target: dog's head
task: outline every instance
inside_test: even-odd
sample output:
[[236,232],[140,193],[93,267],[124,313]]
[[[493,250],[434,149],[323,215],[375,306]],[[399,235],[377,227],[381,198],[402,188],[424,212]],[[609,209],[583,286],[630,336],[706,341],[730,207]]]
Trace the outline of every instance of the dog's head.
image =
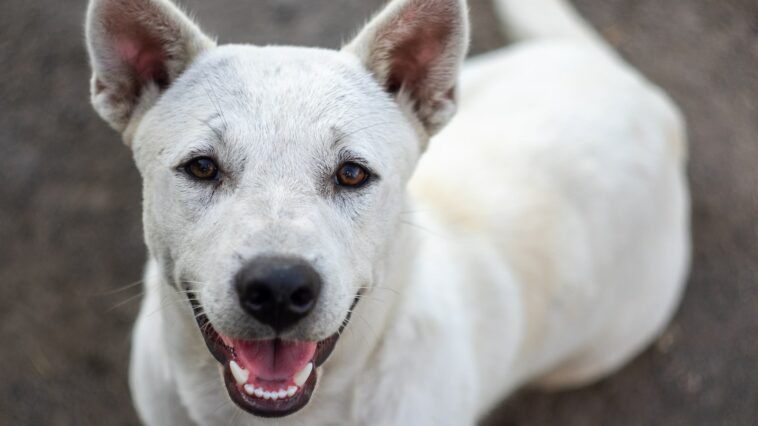
[[144,223],[148,250],[160,266],[167,285],[186,295],[211,353],[220,362],[230,397],[243,409],[261,416],[285,416],[308,403],[316,382],[317,367],[327,359],[361,292],[370,290],[380,276],[404,202],[406,184],[429,138],[454,115],[456,76],[467,45],[466,7],[462,0],[395,0],[341,51],[286,47],[218,46],[178,9],[166,0],[92,0],[87,14],[87,41],[93,69],[92,100],[97,112],[120,133],[131,148],[144,181]]

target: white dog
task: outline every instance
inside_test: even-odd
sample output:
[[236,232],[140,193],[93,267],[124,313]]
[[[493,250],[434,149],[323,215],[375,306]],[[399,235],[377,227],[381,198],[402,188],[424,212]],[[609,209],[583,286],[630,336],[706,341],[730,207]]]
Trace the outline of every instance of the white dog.
[[144,227],[149,254],[145,298],[135,331],[131,370],[132,393],[142,421],[151,425],[471,425],[520,385],[576,386],[612,373],[649,344],[664,327],[678,304],[689,267],[689,207],[685,176],[686,144],[682,118],[668,97],[629,67],[560,0],[501,0],[497,5],[507,29],[524,43],[472,60],[458,76],[468,43],[467,9],[463,0],[395,0],[341,51],[291,47],[218,46],[168,0],[91,0],[87,21],[87,41],[93,69],[92,98],[96,110],[130,145],[144,181]]

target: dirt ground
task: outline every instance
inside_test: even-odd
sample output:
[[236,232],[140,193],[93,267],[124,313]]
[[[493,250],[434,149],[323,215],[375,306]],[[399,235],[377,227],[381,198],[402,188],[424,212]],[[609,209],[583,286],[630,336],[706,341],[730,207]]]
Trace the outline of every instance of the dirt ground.
[[[3,0],[0,4],[0,344],[0,425],[136,425],[126,379],[130,327],[138,306],[139,287],[121,288],[139,280],[145,255],[140,220],[140,182],[127,149],[95,115],[88,102],[89,72],[82,41],[83,0]],[[689,118],[691,139],[691,179],[693,199],[694,264],[688,291],[675,321],[658,343],[619,373],[589,388],[551,394],[527,390],[513,397],[493,414],[487,425],[749,425],[758,424],[758,143],[758,3],[754,0],[577,0],[578,7],[638,68],[673,95]],[[222,42],[287,43],[336,47],[383,1],[345,0],[190,0],[186,4]],[[498,47],[503,43],[487,0],[472,2],[475,53]]]

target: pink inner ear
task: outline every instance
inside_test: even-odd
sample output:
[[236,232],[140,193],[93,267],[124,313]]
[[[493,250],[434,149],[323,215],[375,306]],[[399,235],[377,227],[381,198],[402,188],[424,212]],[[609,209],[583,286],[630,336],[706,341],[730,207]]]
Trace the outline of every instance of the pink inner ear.
[[121,60],[124,61],[134,74],[135,79],[141,83],[152,81],[162,88],[168,87],[168,73],[166,67],[166,56],[163,50],[158,43],[152,40],[147,35],[137,36],[131,36],[125,35],[117,38],[116,43],[116,48]]
[[[399,91],[402,86],[411,93],[416,94],[421,90],[425,80],[436,64],[444,53],[445,45],[450,37],[451,23],[439,18],[445,18],[431,15],[412,10],[408,10],[398,20],[395,24],[409,29],[401,33],[401,38],[394,42],[394,47],[389,55],[391,59],[388,86],[388,90],[393,93]],[[389,38],[394,38],[394,34],[387,34]]]
[[396,86],[403,86],[412,91],[417,84],[421,83],[443,51],[442,43],[445,41],[440,39],[438,35],[428,30],[420,30],[420,33],[398,45],[392,52],[391,75],[392,83]]

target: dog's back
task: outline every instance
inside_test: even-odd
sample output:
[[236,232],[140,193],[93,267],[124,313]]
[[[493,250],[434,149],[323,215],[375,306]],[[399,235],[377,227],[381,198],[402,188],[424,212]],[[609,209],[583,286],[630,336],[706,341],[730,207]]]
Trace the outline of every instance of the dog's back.
[[[511,387],[535,379],[544,385],[579,385],[613,371],[644,348],[667,323],[680,298],[689,261],[689,209],[685,173],[686,146],[683,119],[666,96],[628,66],[561,1],[500,1],[499,5],[507,28],[523,41],[507,49],[472,60],[463,73],[459,116],[431,145],[411,185],[424,211],[431,211],[468,247],[463,256],[477,257],[463,291],[471,297],[469,325],[475,338],[482,393],[496,397],[483,400],[484,406],[495,402],[504,381]],[[518,352],[502,345],[512,339],[496,340],[497,328],[520,328]],[[522,325],[506,324],[519,316],[508,312],[508,305],[523,311]],[[520,306],[503,298],[519,297]]]

